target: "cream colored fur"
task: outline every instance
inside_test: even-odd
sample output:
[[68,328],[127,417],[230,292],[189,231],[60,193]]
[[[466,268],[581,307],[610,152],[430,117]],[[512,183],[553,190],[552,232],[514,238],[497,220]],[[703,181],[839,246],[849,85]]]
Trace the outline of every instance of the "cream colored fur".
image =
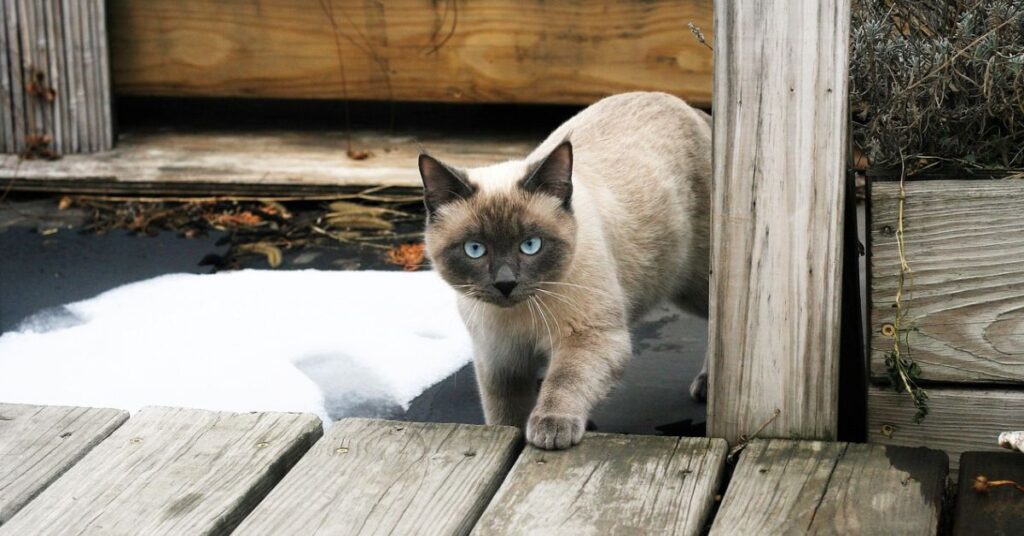
[[[479,195],[500,195],[517,187],[529,164],[544,159],[562,140],[569,139],[573,147],[573,213],[577,223],[574,255],[564,279],[546,284],[536,295],[538,299],[503,308],[460,295],[460,309],[473,338],[476,352],[475,364],[488,423],[526,425],[527,440],[542,448],[565,448],[580,441],[589,412],[610,390],[631,353],[628,325],[665,298],[692,312],[707,315],[709,258],[709,183],[711,175],[711,134],[709,117],[675,97],[660,93],[628,93],[606,98],[582,111],[557,129],[527,159],[467,170],[468,180],[479,188]],[[703,397],[707,376],[703,371],[690,388],[692,396]],[[536,376],[545,365],[547,370],[540,392],[536,391]]]

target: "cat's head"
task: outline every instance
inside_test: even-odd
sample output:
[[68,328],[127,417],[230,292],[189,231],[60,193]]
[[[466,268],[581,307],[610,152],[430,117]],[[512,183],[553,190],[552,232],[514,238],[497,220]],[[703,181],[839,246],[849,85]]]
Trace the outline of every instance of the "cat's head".
[[423,181],[427,220],[425,235],[428,255],[439,274],[460,293],[499,306],[511,306],[528,299],[542,283],[560,280],[569,266],[575,249],[576,221],[572,211],[572,181],[573,153],[571,144],[567,141],[556,147],[545,159],[535,162],[511,162],[490,167],[466,171],[453,168],[424,153],[419,159],[419,169]]

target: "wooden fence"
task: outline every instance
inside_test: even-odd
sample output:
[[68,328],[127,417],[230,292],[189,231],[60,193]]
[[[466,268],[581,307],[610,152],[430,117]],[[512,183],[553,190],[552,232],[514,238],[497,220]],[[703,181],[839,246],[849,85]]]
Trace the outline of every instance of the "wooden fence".
[[0,0],[0,153],[18,153],[31,158],[49,158],[68,153],[102,151],[113,146],[113,128],[104,0]]
[[[1000,431],[1024,429],[1024,217],[1024,180],[934,180],[905,182],[903,209],[903,258],[910,269],[905,274],[899,312],[894,305],[901,271],[897,234],[900,222],[900,182],[875,182],[871,187],[870,244],[871,306],[870,315],[870,375],[875,384],[869,391],[869,437],[872,441],[900,445],[925,445],[949,451],[954,465],[963,450],[997,450],[996,439]],[[909,356],[921,368],[918,380],[927,392],[929,413],[920,424],[913,421],[915,410],[911,397],[888,386],[887,356],[893,351],[895,335],[900,337],[901,353]],[[897,333],[895,319],[898,311],[902,316]]]

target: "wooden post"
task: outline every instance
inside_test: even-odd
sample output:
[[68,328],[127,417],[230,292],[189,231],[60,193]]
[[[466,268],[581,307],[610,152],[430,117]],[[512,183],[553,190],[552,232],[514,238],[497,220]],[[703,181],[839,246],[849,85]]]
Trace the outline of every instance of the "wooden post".
[[62,154],[108,150],[113,146],[113,128],[104,0],[0,0],[0,134],[0,152],[43,158]]
[[709,351],[710,379],[708,434],[735,442],[741,435],[765,437],[795,437],[835,440],[837,428],[837,385],[844,186],[846,151],[849,0],[769,0],[751,2],[715,1],[714,132],[714,181],[712,191],[712,261]]

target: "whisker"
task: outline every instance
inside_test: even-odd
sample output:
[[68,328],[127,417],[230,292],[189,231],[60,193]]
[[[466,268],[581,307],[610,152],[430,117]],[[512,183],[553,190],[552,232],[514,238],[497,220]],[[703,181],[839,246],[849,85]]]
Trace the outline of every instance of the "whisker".
[[531,329],[536,329],[536,318],[533,307],[532,299],[526,301],[531,318]]
[[577,313],[583,315],[585,314],[581,307],[578,303],[567,296],[562,295],[551,291],[539,288],[536,288],[536,290],[545,294],[550,295],[556,299],[564,303],[571,308]]
[[545,328],[548,334],[549,340],[549,344],[554,351],[555,342],[549,325],[548,324],[547,317],[543,310],[540,306],[539,298],[535,296],[531,296],[531,300],[536,301],[538,305],[538,311],[544,323]]
[[614,297],[613,295],[605,291],[596,288],[578,284],[565,282],[544,281],[538,282],[539,284],[562,285],[579,288],[595,292],[600,293],[608,297]]

